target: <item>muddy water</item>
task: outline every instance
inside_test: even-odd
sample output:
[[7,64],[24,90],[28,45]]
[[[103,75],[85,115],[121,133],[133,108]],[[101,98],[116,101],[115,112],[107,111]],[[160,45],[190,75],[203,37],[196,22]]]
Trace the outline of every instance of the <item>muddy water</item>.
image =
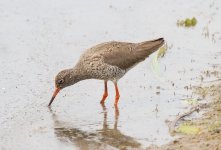
[[[140,149],[152,144],[165,144],[174,138],[169,135],[165,120],[171,119],[179,113],[184,111],[189,107],[182,101],[193,96],[190,87],[205,81],[200,76],[204,71],[214,69],[220,65],[221,52],[220,15],[221,2],[217,1],[208,1],[198,0],[181,2],[177,1],[127,1],[92,1],[86,2],[68,1],[50,1],[36,0],[10,1],[2,0],[0,4],[0,77],[0,149],[8,149],[84,149],[109,149],[128,148]],[[62,91],[57,97],[50,110],[47,106],[54,89],[54,76],[62,69],[72,67],[77,61],[81,53],[87,48],[101,42],[113,40],[137,42],[165,36],[169,48],[165,57],[159,61],[159,67],[153,67],[153,54],[149,59],[132,69],[125,77],[120,80],[119,85],[121,96],[118,108],[113,107],[114,99],[114,89],[113,84],[109,82],[109,96],[105,106],[100,106],[99,102],[103,92],[103,82],[96,80],[83,81]],[[196,16],[199,22],[196,27],[188,29],[176,26],[176,20]],[[213,80],[213,77],[207,79]]]

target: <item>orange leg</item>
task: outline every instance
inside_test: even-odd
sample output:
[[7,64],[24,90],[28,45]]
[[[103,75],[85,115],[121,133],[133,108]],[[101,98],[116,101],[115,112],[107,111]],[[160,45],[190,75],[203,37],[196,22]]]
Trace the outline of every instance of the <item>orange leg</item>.
[[100,102],[101,104],[105,104],[104,103],[108,95],[107,81],[104,81],[104,93],[101,101]]
[[115,87],[116,94],[115,98],[115,102],[114,105],[117,106],[118,104],[118,103],[120,96],[118,88],[117,83],[114,83]]

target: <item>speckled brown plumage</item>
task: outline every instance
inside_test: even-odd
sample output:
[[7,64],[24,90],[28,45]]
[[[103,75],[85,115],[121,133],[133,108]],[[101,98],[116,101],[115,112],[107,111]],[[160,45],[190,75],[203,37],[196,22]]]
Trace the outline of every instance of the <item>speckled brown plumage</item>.
[[101,103],[105,103],[104,102],[107,96],[107,81],[111,81],[115,83],[116,94],[115,105],[117,105],[119,98],[119,91],[117,85],[117,81],[126,74],[127,70],[128,71],[140,62],[144,60],[151,54],[157,50],[164,44],[164,38],[160,38],[155,40],[138,43],[133,43],[119,42],[113,41],[100,44],[93,47],[87,50],[83,53],[75,67],[70,69],[66,69],[58,73],[55,79],[56,90],[55,91],[49,104],[50,106],[55,97],[59,90],[76,83],[82,80],[89,79],[99,79],[105,81],[105,91]]

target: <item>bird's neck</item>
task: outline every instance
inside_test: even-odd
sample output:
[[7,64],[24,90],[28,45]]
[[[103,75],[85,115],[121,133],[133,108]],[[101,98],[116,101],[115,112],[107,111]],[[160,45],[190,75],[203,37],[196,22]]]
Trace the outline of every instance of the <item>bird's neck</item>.
[[89,79],[90,77],[86,74],[88,73],[83,72],[85,71],[80,68],[76,67],[73,68],[69,70],[71,71],[70,74],[71,79],[73,79],[72,83],[73,81],[73,84],[83,80]]

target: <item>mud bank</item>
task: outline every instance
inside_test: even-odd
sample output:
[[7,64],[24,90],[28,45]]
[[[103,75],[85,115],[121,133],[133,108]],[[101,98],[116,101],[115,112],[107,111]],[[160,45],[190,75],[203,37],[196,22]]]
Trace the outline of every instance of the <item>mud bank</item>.
[[[199,129],[198,133],[187,135],[189,134],[175,133],[175,135],[181,137],[177,138],[173,141],[168,144],[161,147],[153,146],[146,149],[163,150],[173,150],[177,149],[186,150],[199,150],[197,149],[206,150],[220,150],[221,148],[221,115],[221,79],[218,79],[213,81],[205,83],[199,86],[193,88],[195,94],[199,95],[202,99],[208,100],[207,105],[205,112],[201,118],[197,119],[191,119],[189,118],[181,121],[182,123],[186,123]],[[204,110],[199,110],[202,111]]]

